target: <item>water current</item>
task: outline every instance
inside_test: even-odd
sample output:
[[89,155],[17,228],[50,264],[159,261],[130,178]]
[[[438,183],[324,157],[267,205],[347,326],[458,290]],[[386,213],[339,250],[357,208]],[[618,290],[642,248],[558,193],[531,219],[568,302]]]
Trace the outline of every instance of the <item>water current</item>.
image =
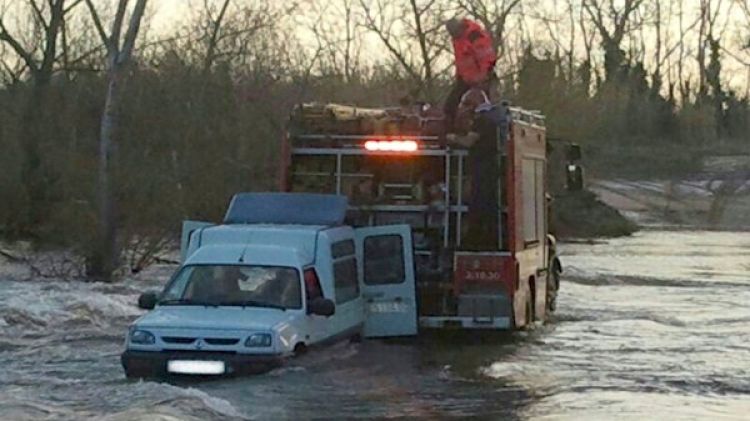
[[103,419],[107,420],[248,419],[452,418],[582,420],[623,419],[750,419],[750,233],[675,231],[644,231],[631,237],[591,243],[565,244],[561,247],[564,273],[557,312],[550,323],[531,330],[483,338],[462,336],[428,337],[396,342],[368,341],[358,344],[343,344],[305,356],[265,375],[195,383],[176,383],[125,380],[119,361],[127,325],[142,312],[134,306],[139,292],[164,284],[173,267],[157,267],[142,278],[115,285],[22,280],[1,260],[0,288],[0,420]]

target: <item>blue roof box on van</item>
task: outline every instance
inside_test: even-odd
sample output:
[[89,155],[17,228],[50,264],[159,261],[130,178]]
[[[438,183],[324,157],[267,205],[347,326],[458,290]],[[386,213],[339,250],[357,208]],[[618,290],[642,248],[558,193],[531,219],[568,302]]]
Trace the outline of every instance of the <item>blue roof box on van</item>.
[[238,193],[233,198],[230,204],[224,220],[224,224],[290,224],[335,226],[343,224],[346,214],[348,203],[346,196],[325,194],[299,193]]

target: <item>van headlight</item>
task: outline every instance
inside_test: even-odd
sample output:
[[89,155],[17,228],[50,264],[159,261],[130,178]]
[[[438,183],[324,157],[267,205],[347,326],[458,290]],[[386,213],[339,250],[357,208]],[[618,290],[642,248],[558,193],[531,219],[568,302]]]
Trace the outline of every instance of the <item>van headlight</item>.
[[251,335],[246,339],[245,344],[246,347],[270,347],[272,342],[271,335],[266,333],[257,333]]
[[150,345],[155,343],[155,338],[153,334],[145,330],[136,329],[132,329],[130,333],[130,342],[134,344],[145,345]]

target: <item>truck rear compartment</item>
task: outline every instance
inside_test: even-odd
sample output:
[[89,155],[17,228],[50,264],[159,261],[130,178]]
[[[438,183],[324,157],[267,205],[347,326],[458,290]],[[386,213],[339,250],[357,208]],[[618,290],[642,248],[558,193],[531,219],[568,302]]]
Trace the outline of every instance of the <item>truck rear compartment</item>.
[[[471,149],[447,145],[445,135],[436,119],[429,120],[430,126],[415,124],[412,116],[402,117],[397,110],[365,110],[357,117],[361,109],[342,107],[328,113],[309,109],[294,115],[292,129],[284,143],[290,158],[283,185],[287,191],[340,194],[349,197],[348,223],[354,226],[369,226],[407,224],[412,227],[420,325],[427,328],[502,329],[513,326],[514,294],[518,287],[518,273],[513,252],[516,239],[511,231],[518,229],[509,200],[517,191],[508,189],[515,162],[510,160],[508,131],[492,124],[480,133],[489,147]],[[512,129],[525,136],[543,132],[543,120],[537,114],[507,109],[520,124]],[[480,218],[468,205],[478,201],[477,193],[495,205]],[[377,130],[377,124],[366,122],[373,118],[392,123],[387,130]],[[400,150],[403,142],[413,142],[417,147],[407,152]],[[388,150],[388,142],[396,142],[393,150]],[[378,142],[374,151],[367,143]],[[537,241],[532,247],[545,243]]]

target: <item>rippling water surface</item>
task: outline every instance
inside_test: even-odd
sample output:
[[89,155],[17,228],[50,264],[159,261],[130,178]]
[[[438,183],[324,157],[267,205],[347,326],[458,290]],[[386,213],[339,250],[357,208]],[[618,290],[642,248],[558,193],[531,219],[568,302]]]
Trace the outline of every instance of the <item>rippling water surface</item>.
[[371,341],[356,345],[343,344],[305,357],[267,375],[190,384],[125,381],[119,362],[125,328],[140,312],[134,305],[138,292],[164,282],[170,268],[157,269],[150,281],[139,280],[120,285],[17,281],[10,275],[0,278],[0,419],[152,419],[155,413],[163,419],[322,419],[362,417],[420,417],[426,419],[476,416],[493,419],[750,419],[750,234],[713,232],[676,232],[646,231],[633,237],[592,244],[567,244],[562,247],[565,270],[558,312],[551,324],[526,332],[502,335],[489,339],[467,337],[431,338],[399,342]]

